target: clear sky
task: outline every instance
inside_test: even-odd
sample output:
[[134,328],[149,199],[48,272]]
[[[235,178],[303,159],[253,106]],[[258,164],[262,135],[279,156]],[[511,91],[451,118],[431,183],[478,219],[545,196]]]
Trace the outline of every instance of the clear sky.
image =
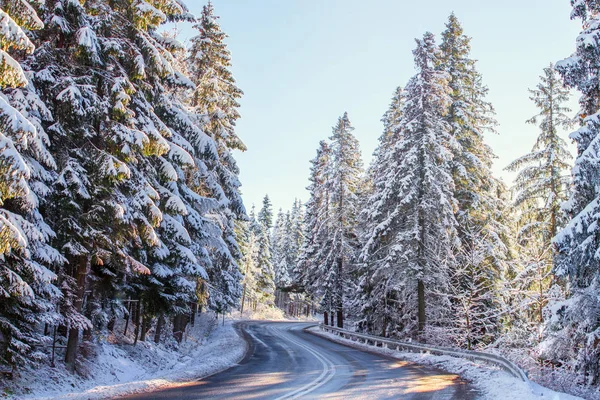
[[[462,23],[466,34],[472,37],[472,57],[479,60],[478,67],[490,91],[488,98],[496,108],[499,134],[488,139],[498,157],[493,171],[508,182],[512,177],[501,170],[513,159],[529,151],[537,134],[537,129],[524,122],[538,111],[529,99],[528,89],[535,86],[544,67],[572,54],[580,25],[569,18],[571,9],[569,0],[425,0],[212,0],[221,26],[230,37],[227,43],[232,54],[233,72],[245,95],[241,102],[242,119],[238,122],[238,134],[248,147],[248,152],[235,154],[241,169],[242,190],[248,211],[254,202],[259,207],[265,192],[271,197],[275,208],[289,208],[296,197],[306,201],[310,158],[314,157],[319,141],[330,136],[332,127],[343,112],[347,111],[361,145],[365,165],[369,162],[382,130],[380,119],[387,108],[395,88],[406,83],[414,73],[412,53],[415,38],[430,30],[439,38],[449,15],[453,10]],[[187,0],[192,12],[199,16],[204,0]],[[192,32],[182,26],[181,39],[186,41]],[[576,95],[572,103],[576,107]]]

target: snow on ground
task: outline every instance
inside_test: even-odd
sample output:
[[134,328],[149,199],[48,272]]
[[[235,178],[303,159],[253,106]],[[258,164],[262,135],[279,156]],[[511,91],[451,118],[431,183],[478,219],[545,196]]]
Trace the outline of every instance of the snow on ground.
[[581,398],[547,389],[532,382],[534,391],[525,382],[513,377],[504,371],[484,363],[479,363],[451,356],[437,356],[427,353],[419,353],[401,352],[358,343],[320,330],[317,326],[308,330],[313,333],[334,341],[360,349],[377,352],[400,359],[414,362],[418,364],[434,366],[448,372],[457,374],[473,383],[483,394],[483,398],[487,400],[504,400],[508,398],[512,400],[573,400]]
[[44,368],[24,372],[18,382],[19,387],[10,398],[27,400],[32,399],[66,399],[70,400],[107,399],[132,393],[170,387],[213,374],[228,368],[240,361],[246,353],[246,342],[238,335],[233,326],[233,321],[227,320],[223,326],[221,319],[217,321],[213,313],[204,313],[198,319],[194,327],[190,329],[184,342],[178,346],[172,345],[157,345],[152,341],[138,342],[136,346],[111,344],[106,341],[95,346],[96,358],[87,367],[87,375],[92,379],[86,379],[69,373],[63,368]]

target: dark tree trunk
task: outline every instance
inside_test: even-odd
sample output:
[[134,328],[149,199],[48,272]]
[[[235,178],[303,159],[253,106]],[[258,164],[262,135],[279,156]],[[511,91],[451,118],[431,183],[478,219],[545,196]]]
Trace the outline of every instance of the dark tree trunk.
[[127,334],[128,327],[129,325],[130,317],[132,310],[131,301],[129,301],[128,304],[127,309],[127,313],[125,321],[125,326],[123,334],[125,337]]
[[151,318],[149,316],[145,315],[144,315],[142,319],[142,323],[139,341],[145,341],[146,339],[146,335],[149,328],[151,322]]
[[326,312],[325,311],[323,315],[324,317],[324,325],[328,325],[328,313]]
[[154,337],[154,342],[158,344],[160,341],[161,336],[164,325],[164,317],[163,315],[159,315],[157,322],[157,324]]
[[[86,256],[80,258],[76,269],[77,291],[77,295],[74,304],[76,311],[81,313],[83,309],[83,301],[85,294],[88,269],[88,261]],[[79,343],[79,329],[70,326],[68,333],[68,339],[66,348],[65,361],[68,370],[74,372]]]
[[339,328],[343,328],[343,285],[342,281],[343,267],[343,258],[339,257],[337,260],[338,272],[338,288],[337,311],[337,325]]
[[425,327],[426,322],[425,303],[425,293],[424,284],[422,280],[418,280],[418,326],[419,332],[423,332]]
[[182,315],[178,315],[174,317],[173,324],[173,331],[174,337],[177,341],[180,344],[183,338],[183,331],[185,326],[184,321],[184,316]]
[[334,314],[335,313],[331,312],[330,317],[330,325],[333,326],[334,326]]
[[193,303],[190,318],[190,322],[192,327],[195,326],[196,316],[198,307],[198,303],[196,302],[197,303]]
[[141,325],[140,321],[141,311],[141,299],[137,304],[135,315],[133,320],[135,324],[134,337],[134,345],[138,344],[137,343],[140,330],[140,325]]

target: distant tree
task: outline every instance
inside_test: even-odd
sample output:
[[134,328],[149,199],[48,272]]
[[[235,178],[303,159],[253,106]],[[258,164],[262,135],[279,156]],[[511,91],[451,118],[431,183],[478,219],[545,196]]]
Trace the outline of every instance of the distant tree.
[[273,226],[273,217],[272,204],[267,194],[263,200],[263,205],[261,209],[258,214],[258,220],[269,232]]

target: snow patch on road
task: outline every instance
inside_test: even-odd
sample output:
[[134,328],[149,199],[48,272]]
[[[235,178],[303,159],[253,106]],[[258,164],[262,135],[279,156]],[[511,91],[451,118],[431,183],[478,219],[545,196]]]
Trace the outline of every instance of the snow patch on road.
[[238,363],[245,356],[247,345],[233,327],[233,321],[228,321],[223,325],[215,321],[215,317],[210,314],[203,318],[189,331],[185,342],[176,347],[150,342],[138,342],[136,346],[100,343],[95,346],[96,357],[89,367],[87,379],[70,374],[66,370],[57,368],[46,368],[24,372],[19,383],[18,393],[15,398],[26,400],[31,399],[66,399],[70,400],[107,399],[134,393],[156,390],[163,388],[176,386],[192,380],[211,375],[226,369]]
[[582,398],[562,393],[556,392],[533,383],[536,392],[543,395],[534,394],[528,384],[500,369],[489,365],[451,356],[438,356],[427,353],[420,353],[402,352],[358,343],[321,330],[317,327],[309,328],[310,332],[336,342],[363,350],[380,353],[399,359],[436,367],[448,372],[456,374],[472,382],[474,386],[483,393],[483,398],[487,400],[504,400],[508,398],[515,400],[574,400]]

